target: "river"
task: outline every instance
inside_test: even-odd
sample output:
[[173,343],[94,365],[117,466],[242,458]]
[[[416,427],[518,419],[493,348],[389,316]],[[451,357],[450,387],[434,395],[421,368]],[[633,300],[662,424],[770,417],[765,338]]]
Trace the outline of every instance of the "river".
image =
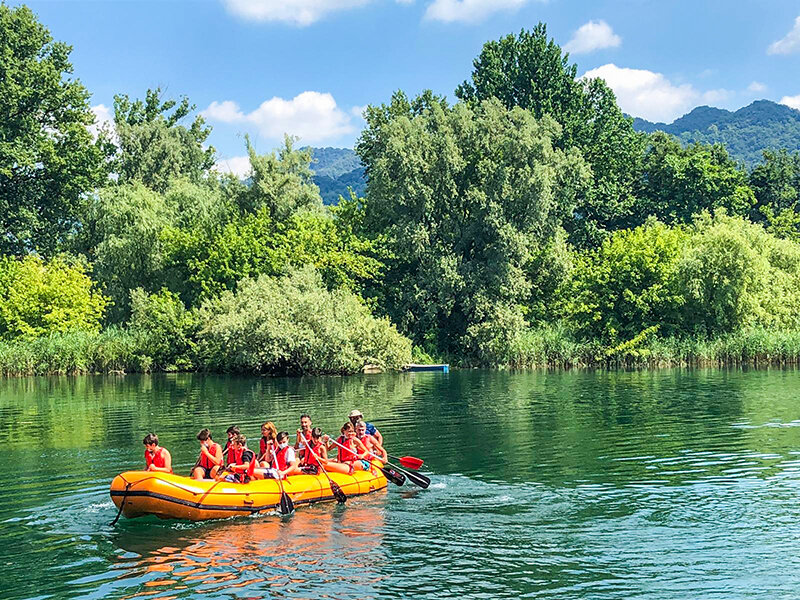
[[[278,379],[187,374],[143,376],[28,378],[0,380],[0,436],[5,466],[0,472],[0,539],[3,543],[1,599],[134,598],[434,598],[681,599],[798,598],[800,584],[800,370],[703,370],[617,372],[473,371],[329,378]],[[293,432],[301,413],[310,412],[316,424],[333,433],[356,407],[381,429],[391,453],[423,457],[433,484],[426,491],[407,485],[348,500],[344,506],[328,503],[300,507],[290,518],[272,514],[202,523],[122,518],[114,528],[108,525],[117,512],[107,493],[113,475],[142,465],[142,436],[152,429],[171,452],[176,471],[186,473],[197,457],[196,431],[209,426],[219,441],[230,424],[237,424],[253,439],[267,418]]]

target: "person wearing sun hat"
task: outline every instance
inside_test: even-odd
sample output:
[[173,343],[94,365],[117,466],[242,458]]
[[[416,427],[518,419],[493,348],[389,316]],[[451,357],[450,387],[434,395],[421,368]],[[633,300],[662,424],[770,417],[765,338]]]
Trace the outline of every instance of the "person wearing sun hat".
[[[366,430],[367,434],[371,435],[376,438],[379,444],[383,446],[383,437],[377,429],[372,423],[366,422]],[[349,413],[348,417],[350,421],[354,427],[359,420],[365,420],[362,412],[358,409],[354,409]]]

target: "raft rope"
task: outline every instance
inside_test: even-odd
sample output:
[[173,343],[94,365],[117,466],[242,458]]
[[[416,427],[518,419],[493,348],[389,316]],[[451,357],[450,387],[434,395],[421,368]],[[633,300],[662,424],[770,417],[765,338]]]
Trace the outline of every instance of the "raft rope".
[[119,508],[118,512],[116,516],[113,521],[108,525],[112,527],[115,526],[119,519],[122,513],[127,496],[130,488],[132,484],[126,480],[125,492],[124,493]]

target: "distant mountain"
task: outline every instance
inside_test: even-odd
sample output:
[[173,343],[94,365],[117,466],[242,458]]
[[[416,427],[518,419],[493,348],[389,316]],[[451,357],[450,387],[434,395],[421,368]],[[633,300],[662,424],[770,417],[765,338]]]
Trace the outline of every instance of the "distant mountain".
[[348,186],[358,195],[363,196],[366,189],[366,183],[364,177],[364,169],[358,156],[352,149],[327,147],[325,148],[310,148],[312,152],[312,162],[311,167],[314,172],[313,181],[319,188],[323,201],[325,205],[337,204],[340,196],[348,197]]
[[763,149],[787,149],[792,152],[800,150],[800,111],[766,100],[759,100],[734,112],[727,110],[705,106],[698,107],[670,124],[651,122],[635,117],[633,125],[636,130],[650,133],[659,129],[676,136],[686,143],[700,142],[724,144],[735,159],[744,161],[749,168],[760,162]]

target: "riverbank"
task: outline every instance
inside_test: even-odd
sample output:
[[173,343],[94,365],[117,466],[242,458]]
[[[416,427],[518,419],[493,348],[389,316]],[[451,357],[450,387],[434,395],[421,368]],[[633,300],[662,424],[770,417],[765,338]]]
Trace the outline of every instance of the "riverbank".
[[[456,368],[486,367],[495,368],[658,368],[682,366],[749,366],[800,364],[800,331],[775,331],[753,328],[711,338],[656,337],[648,332],[616,347],[607,347],[596,341],[580,341],[563,327],[552,326],[527,331],[510,347],[505,364],[474,364],[456,356],[428,357],[436,361],[448,362]],[[117,328],[111,328],[99,333],[81,332],[54,334],[44,337],[0,342],[0,377],[124,373],[187,372],[234,373],[268,375],[349,375],[361,373],[371,357],[337,363],[323,362],[312,352],[297,357],[295,366],[278,362],[263,362],[261,368],[248,369],[232,360],[211,362],[206,354],[190,351],[172,355],[169,361],[154,356],[152,343],[143,332]],[[385,370],[399,370],[401,365],[397,361],[378,365]],[[258,354],[261,349],[254,347],[251,353]]]

